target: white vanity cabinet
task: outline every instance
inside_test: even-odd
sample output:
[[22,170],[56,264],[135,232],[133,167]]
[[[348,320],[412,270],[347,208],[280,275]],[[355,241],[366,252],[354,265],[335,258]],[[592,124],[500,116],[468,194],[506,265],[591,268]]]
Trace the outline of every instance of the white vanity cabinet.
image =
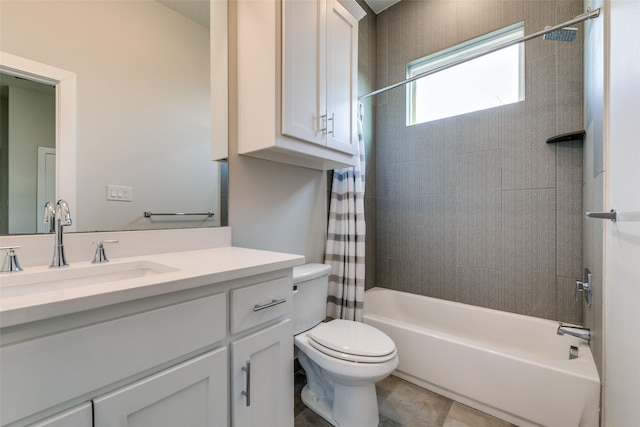
[[[230,328],[232,333],[241,337],[230,342],[231,356],[231,405],[233,425],[247,427],[293,427],[293,400],[288,397],[293,394],[293,328],[289,313],[291,309],[292,285],[289,278],[279,278],[231,291],[230,297],[231,315]],[[279,321],[274,325],[256,330],[256,326],[273,323],[273,319]],[[256,331],[242,337],[242,331]]]
[[[0,352],[0,426],[73,427],[244,427],[293,427],[293,333],[290,319],[292,310],[292,269],[283,268],[212,284],[204,284],[182,290],[179,283],[173,284],[170,292],[34,322],[2,328]],[[252,378],[246,378],[240,364],[250,360]],[[244,395],[239,394],[249,384],[251,405],[246,406]],[[240,399],[245,406],[237,407]]]
[[238,108],[238,153],[323,170],[355,165],[357,153],[357,82],[358,21],[366,14],[354,0],[268,0],[264,1],[238,0],[232,5],[232,15],[236,23],[236,32],[232,38],[235,53],[231,64],[236,67],[237,77],[236,95]]

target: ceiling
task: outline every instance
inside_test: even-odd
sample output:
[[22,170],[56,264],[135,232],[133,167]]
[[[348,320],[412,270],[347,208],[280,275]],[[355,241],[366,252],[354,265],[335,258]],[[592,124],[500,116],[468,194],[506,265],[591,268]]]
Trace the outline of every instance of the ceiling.
[[[160,3],[172,9],[194,21],[208,28],[209,26],[209,0],[156,0]],[[402,0],[364,0],[374,12],[376,15]]]
[[401,0],[365,0],[365,1],[371,8],[376,14],[378,14],[383,11],[395,4],[399,2]]

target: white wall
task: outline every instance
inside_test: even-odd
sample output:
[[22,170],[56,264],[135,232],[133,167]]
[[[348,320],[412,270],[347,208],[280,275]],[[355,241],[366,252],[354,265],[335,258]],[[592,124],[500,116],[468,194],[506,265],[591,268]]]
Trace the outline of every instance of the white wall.
[[[619,222],[615,224],[608,222],[605,227],[605,285],[604,302],[605,346],[604,423],[605,427],[621,427],[638,425],[638,401],[640,393],[640,340],[637,335],[640,324],[640,233],[640,222]],[[636,0],[610,0],[608,101],[609,108],[606,115],[608,126],[605,154],[609,172],[605,181],[607,192],[607,207],[616,209],[621,212],[640,212],[640,61],[640,25],[640,3]]]
[[319,171],[238,155],[234,144],[230,144],[229,172],[230,176],[230,200],[229,211],[230,225],[233,230],[233,245],[238,246],[304,255],[307,262],[323,262],[327,227],[327,215],[326,172]]
[[[218,201],[217,164],[210,161],[209,30],[152,0],[126,1],[87,0],[81,1],[0,1],[0,50],[77,73],[77,113],[77,206],[70,206],[79,231],[150,228],[182,225],[175,222],[153,223],[143,217],[144,210],[167,212],[204,211],[216,208]],[[133,186],[133,203],[106,201],[106,184]],[[200,223],[190,221],[184,225],[194,226]]]

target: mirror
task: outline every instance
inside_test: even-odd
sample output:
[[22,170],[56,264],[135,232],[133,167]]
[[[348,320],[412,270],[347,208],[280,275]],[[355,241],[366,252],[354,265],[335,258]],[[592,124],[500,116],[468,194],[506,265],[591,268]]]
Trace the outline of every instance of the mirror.
[[55,85],[42,83],[0,72],[0,210],[0,234],[21,234],[37,232],[44,232],[45,224],[41,221],[37,224],[38,211],[48,200],[55,200],[56,130]]
[[[194,0],[159,2],[152,0],[114,2],[105,0],[61,1],[0,1],[0,67],[7,73],[55,85],[56,124],[55,199],[64,198],[70,203],[76,231],[102,231],[227,225],[227,163],[211,161],[212,153],[218,158],[226,156],[226,68],[226,2],[213,0],[211,29],[175,11],[172,4],[195,6],[197,17],[209,14],[209,1]],[[2,233],[35,233],[43,215],[37,211],[28,213],[33,229],[0,229]],[[4,202],[14,183],[5,179],[3,171],[0,175],[0,201]],[[212,217],[206,215],[145,217],[144,211],[155,213],[215,213]],[[2,120],[0,134],[6,134],[7,122]],[[0,209],[0,222],[5,221],[7,210]],[[211,102],[211,90],[221,95]],[[65,74],[51,77],[49,72]],[[210,56],[210,48],[219,53]],[[1,154],[7,152],[3,143]]]

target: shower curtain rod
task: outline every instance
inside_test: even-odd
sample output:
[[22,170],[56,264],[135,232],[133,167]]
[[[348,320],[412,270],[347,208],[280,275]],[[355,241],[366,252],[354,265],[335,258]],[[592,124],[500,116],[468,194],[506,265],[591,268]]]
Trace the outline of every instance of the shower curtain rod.
[[425,72],[419,74],[402,81],[371,92],[357,97],[360,100],[367,98],[407,84],[426,76],[433,74],[488,54],[507,47],[536,38],[571,25],[579,23],[589,19],[597,18],[600,14],[600,8],[592,11],[588,9],[585,13],[581,14],[570,20],[552,27],[548,27],[542,30],[520,38],[468,56]]

